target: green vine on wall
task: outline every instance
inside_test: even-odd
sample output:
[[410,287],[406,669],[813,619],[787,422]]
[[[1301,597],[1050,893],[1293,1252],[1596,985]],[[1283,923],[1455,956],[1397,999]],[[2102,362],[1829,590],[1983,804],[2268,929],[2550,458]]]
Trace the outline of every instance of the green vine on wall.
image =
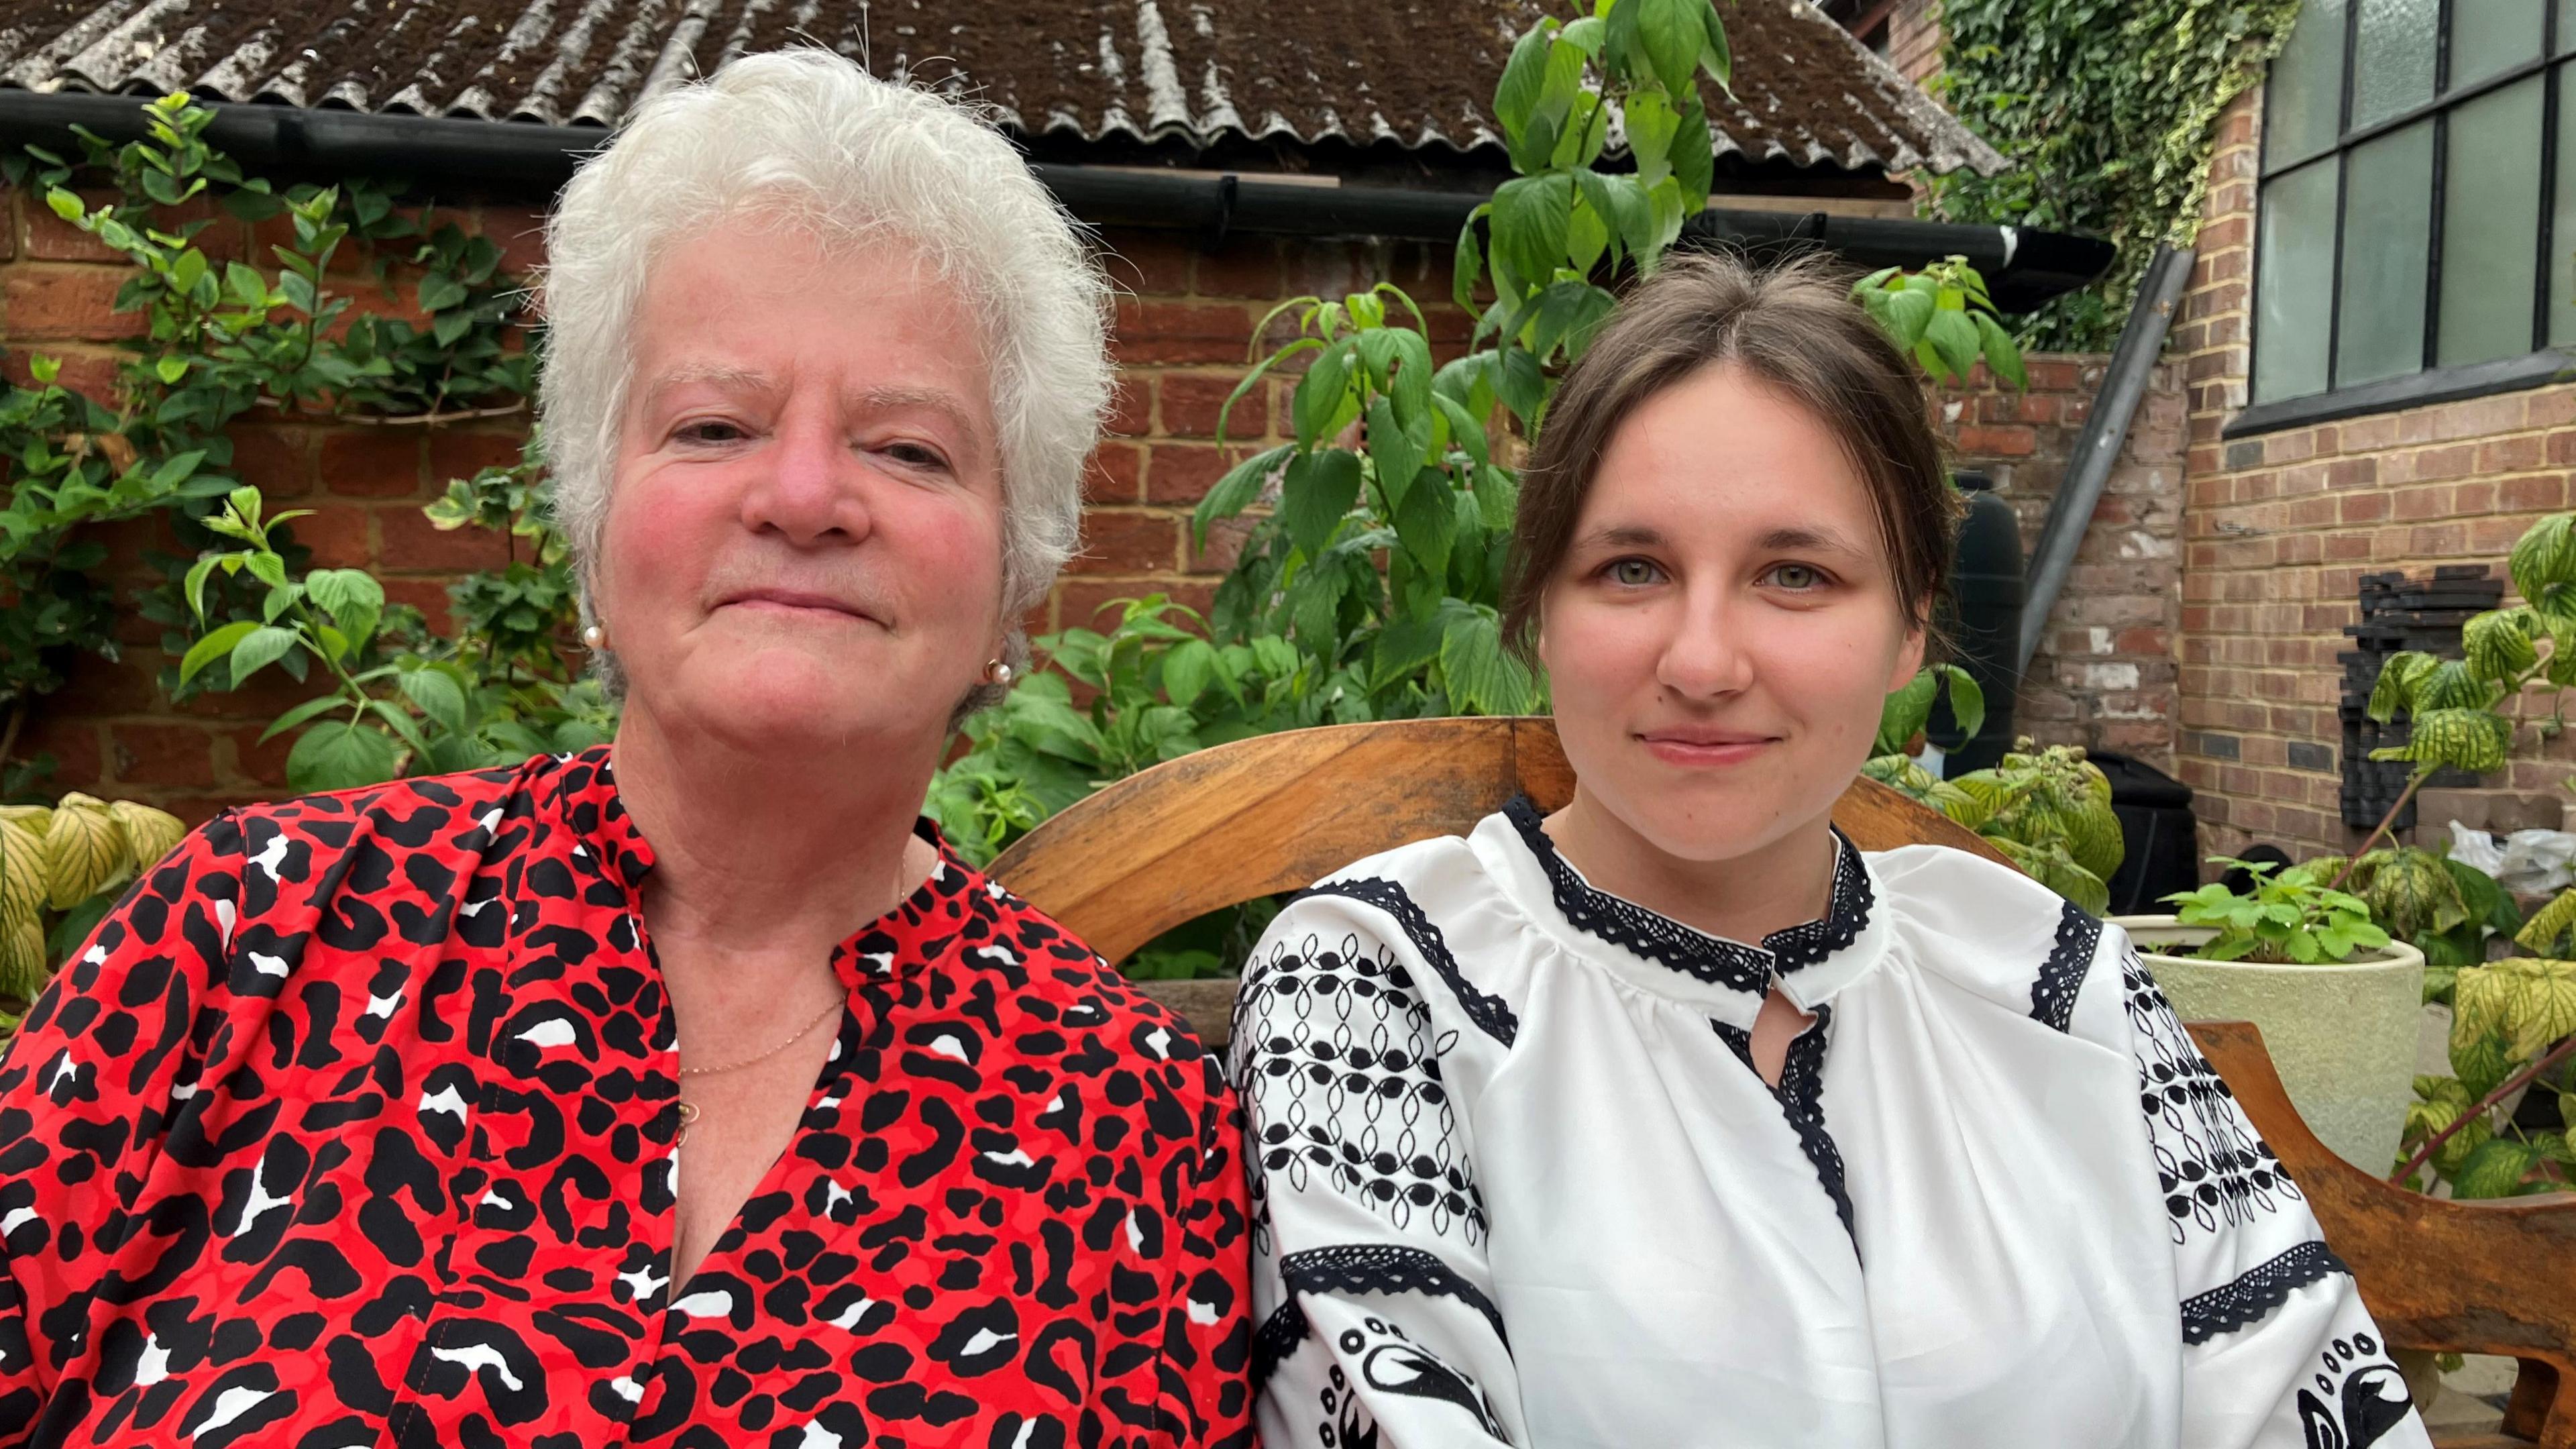
[[2057,298],[2021,322],[2024,345],[2048,351],[2107,351],[2124,325],[2148,259],[2158,243],[2196,241],[2220,116],[2229,103],[2259,81],[2298,17],[2299,0],[1944,0],[1943,72],[1932,84],[1954,113],[2012,160],[2013,169],[1989,178],[1964,171],[1928,180],[1931,210],[1950,221],[2022,225],[2105,236],[2119,254],[2106,276],[2087,288]]

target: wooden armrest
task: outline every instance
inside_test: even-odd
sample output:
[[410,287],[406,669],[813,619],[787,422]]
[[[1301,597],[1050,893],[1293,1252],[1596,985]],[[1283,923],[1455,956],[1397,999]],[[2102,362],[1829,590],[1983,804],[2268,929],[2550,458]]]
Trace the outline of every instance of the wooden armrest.
[[2479,1442],[2576,1449],[2576,1193],[2455,1203],[2404,1190],[2352,1167],[2315,1138],[2289,1101],[2252,1023],[2194,1022],[2189,1029],[2313,1209],[2333,1250],[2351,1268],[2364,1301],[2394,1347],[2510,1356],[2522,1366],[2503,1425],[2505,1437]]

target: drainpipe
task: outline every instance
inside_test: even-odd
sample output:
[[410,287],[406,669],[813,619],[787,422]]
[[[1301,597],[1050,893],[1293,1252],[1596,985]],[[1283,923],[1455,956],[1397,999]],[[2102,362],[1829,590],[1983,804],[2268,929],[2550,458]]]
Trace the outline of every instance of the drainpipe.
[[2114,351],[2063,480],[2046,517],[2026,572],[2026,594],[2020,628],[2017,672],[2025,675],[2045,633],[2048,614],[2063,586],[2157,362],[2194,263],[2195,249],[2159,245],[2144,272],[2135,304]]

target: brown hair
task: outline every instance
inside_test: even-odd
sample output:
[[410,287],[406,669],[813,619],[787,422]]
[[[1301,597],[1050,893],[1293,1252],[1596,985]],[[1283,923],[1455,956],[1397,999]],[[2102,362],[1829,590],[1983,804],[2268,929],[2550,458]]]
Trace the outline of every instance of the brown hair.
[[1503,637],[1526,658],[1534,649],[1542,596],[1564,557],[1598,466],[1619,426],[1644,402],[1713,363],[1733,363],[1803,406],[1839,438],[1868,485],[1900,603],[1910,627],[1928,627],[1928,607],[1946,585],[1960,508],[1914,367],[1853,298],[1829,265],[1814,255],[1760,270],[1733,255],[1678,254],[1629,293],[1568,374],[1551,402],[1524,468],[1504,590]]

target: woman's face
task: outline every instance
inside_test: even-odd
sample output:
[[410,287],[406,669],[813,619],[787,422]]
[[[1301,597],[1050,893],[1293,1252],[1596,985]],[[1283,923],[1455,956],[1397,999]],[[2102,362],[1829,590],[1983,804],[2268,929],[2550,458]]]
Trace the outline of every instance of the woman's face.
[[1825,816],[1867,758],[1885,695],[1920,668],[1924,640],[1905,620],[1866,482],[1834,435],[1806,410],[1741,371],[1722,364],[1704,369],[1639,406],[1613,435],[1577,521],[1574,541],[1542,598],[1539,652],[1550,673],[1558,732],[1582,789],[1654,848],[1687,861],[1728,860],[1762,848]]
[[619,438],[599,572],[598,613],[630,682],[630,706],[745,745],[914,737],[935,749],[954,705],[974,686],[1000,640],[1002,503],[998,434],[976,324],[961,300],[905,247],[827,249],[793,229],[734,221],[674,247],[658,261],[635,323],[635,364]]

